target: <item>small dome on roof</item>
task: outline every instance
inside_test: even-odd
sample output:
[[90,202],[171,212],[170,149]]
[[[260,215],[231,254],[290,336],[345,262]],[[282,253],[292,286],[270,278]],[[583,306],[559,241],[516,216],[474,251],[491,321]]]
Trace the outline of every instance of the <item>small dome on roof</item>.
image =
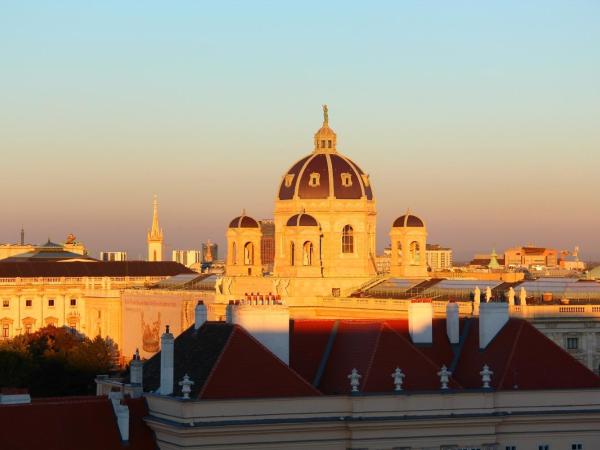
[[235,218],[229,223],[229,228],[259,228],[258,222],[253,218],[244,214]]
[[312,216],[308,214],[302,213],[301,214],[297,214],[289,218],[285,226],[318,226],[317,220]]
[[396,219],[391,227],[397,228],[408,227],[425,227],[424,222],[418,217],[409,213],[401,216]]

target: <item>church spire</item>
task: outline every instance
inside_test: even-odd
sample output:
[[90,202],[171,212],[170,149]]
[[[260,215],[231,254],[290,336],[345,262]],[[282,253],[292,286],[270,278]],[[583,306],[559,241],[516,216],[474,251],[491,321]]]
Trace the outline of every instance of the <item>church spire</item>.
[[153,214],[152,225],[147,235],[148,251],[148,261],[162,261],[163,241],[163,230],[159,227],[158,212],[158,203],[157,196],[155,193],[153,203]]

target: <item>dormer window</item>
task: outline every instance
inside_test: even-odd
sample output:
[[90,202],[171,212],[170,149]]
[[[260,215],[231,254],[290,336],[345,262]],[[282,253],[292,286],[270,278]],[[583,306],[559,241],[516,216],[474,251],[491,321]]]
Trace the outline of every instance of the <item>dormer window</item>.
[[370,185],[369,175],[365,174],[361,174],[361,176],[363,183],[366,186],[364,187],[369,187]]
[[320,184],[320,174],[315,172],[314,172],[310,174],[310,176],[308,184],[311,187],[318,187]]
[[341,183],[343,187],[351,187],[352,185],[352,175],[349,173],[342,173],[341,176]]
[[293,180],[295,175],[293,174],[287,174],[285,177],[285,186],[286,188],[290,188],[292,185]]

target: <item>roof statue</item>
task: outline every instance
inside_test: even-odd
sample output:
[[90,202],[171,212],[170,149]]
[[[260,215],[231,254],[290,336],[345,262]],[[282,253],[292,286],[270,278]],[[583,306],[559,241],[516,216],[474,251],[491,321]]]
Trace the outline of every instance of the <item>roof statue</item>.
[[182,392],[184,400],[185,399],[190,399],[190,394],[192,391],[191,386],[195,384],[190,378],[187,373],[186,373],[183,378],[178,384],[182,387]]
[[491,300],[492,296],[492,292],[490,286],[488,285],[486,289],[485,300],[486,298],[486,303],[489,303]]
[[520,304],[521,306],[525,306],[527,305],[526,296],[526,291],[524,287],[521,287],[519,296],[520,300]]
[[476,285],[474,292],[474,303],[479,304],[481,299],[481,291],[479,287],[477,286]]
[[515,292],[513,287],[511,286],[508,291],[508,302],[510,306],[513,306],[515,303]]
[[351,390],[352,393],[356,393],[359,392],[360,378],[363,376],[358,373],[357,368],[353,368],[352,371],[347,377],[350,380]]
[[323,107],[323,113],[324,119],[323,123],[325,125],[323,126],[328,125],[328,107],[325,103],[322,107]]
[[446,365],[443,365],[440,370],[437,374],[440,378],[441,389],[448,389],[449,377],[451,376],[452,372],[447,369]]
[[486,389],[490,389],[491,376],[494,372],[490,370],[489,366],[485,363],[481,372],[480,370],[480,374],[482,377],[482,387]]
[[402,386],[405,375],[399,367],[397,367],[393,373],[391,375],[394,381],[394,391],[402,391]]

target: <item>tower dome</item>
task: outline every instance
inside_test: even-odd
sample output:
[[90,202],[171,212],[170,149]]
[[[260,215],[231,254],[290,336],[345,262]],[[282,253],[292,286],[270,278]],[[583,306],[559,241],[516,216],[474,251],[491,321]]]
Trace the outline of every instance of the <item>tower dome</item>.
[[243,211],[242,215],[235,218],[229,223],[229,228],[259,228],[258,222],[253,218],[244,214],[246,213]]
[[318,221],[311,215],[302,213],[294,215],[287,220],[286,226],[298,226],[302,227],[313,226],[318,226]]
[[278,200],[307,199],[324,199],[328,198],[345,199],[359,199],[364,197],[368,200],[373,200],[373,193],[368,175],[362,171],[358,165],[348,158],[337,152],[337,135],[329,126],[327,105],[323,105],[324,118],[323,125],[314,135],[314,148],[313,153],[297,161],[284,175],[280,185],[278,196]]
[[425,227],[424,222],[417,216],[410,214],[408,211],[406,214],[399,217],[394,221],[392,226],[393,228],[414,227]]

